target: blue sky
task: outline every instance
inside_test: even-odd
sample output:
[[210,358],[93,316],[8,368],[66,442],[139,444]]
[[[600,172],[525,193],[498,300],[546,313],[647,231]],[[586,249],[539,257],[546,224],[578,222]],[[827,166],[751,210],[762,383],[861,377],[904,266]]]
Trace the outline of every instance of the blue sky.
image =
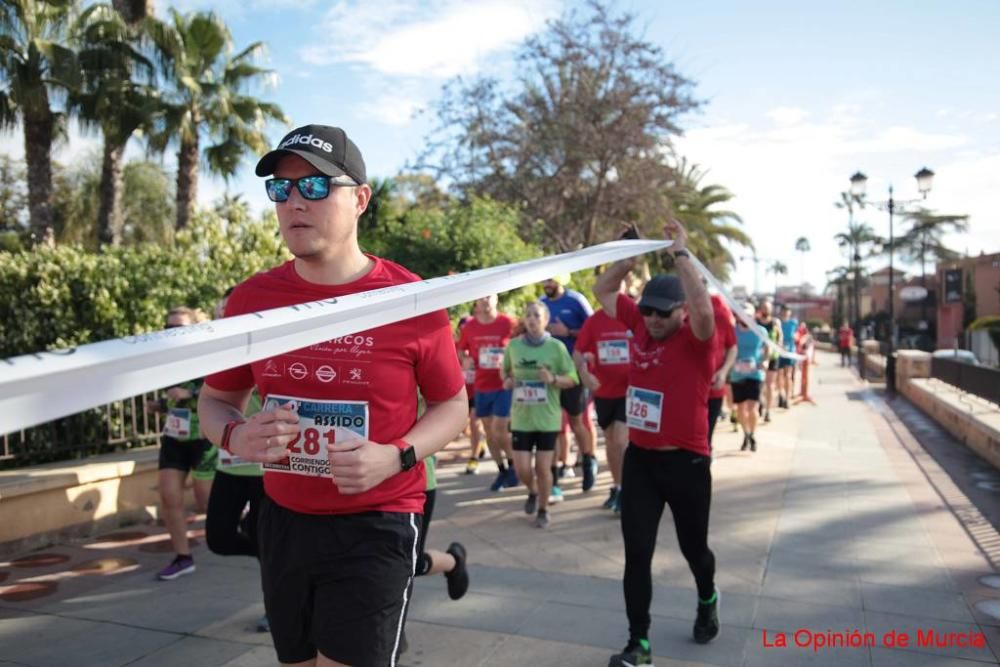
[[[845,261],[831,237],[846,226],[846,214],[831,204],[859,168],[869,176],[869,196],[883,199],[891,181],[899,198],[917,197],[913,174],[925,164],[938,174],[927,204],[940,211],[971,214],[971,233],[950,239],[956,250],[1000,252],[1000,58],[994,43],[1000,21],[1000,4],[994,0],[893,0],[822,3],[766,0],[751,4],[734,0],[699,2],[617,2],[615,9],[635,12],[646,39],[660,46],[681,73],[697,82],[696,95],[707,102],[702,111],[684,118],[685,135],[676,141],[682,155],[708,170],[707,181],[722,184],[736,195],[731,207],[742,216],[762,258],[785,261],[791,273],[783,282],[825,283],[824,271]],[[343,126],[364,151],[370,176],[392,176],[418,153],[432,119],[414,114],[434,103],[442,84],[454,75],[494,74],[508,78],[514,73],[513,52],[526,36],[543,29],[546,20],[583,3],[568,0],[383,2],[286,0],[178,0],[177,9],[214,9],[227,19],[239,48],[254,40],[267,41],[277,83],[264,94],[280,104],[296,124],[319,122]],[[231,191],[243,192],[256,209],[268,204],[249,160],[243,173],[227,185]],[[202,177],[201,200],[210,201],[224,191],[227,184]],[[57,157],[66,160],[87,148],[88,141],[75,134]],[[880,233],[888,233],[887,214],[872,210],[861,215]],[[753,263],[743,262],[733,282],[754,287]],[[813,250],[803,260],[792,249],[797,236],[809,237]],[[0,149],[17,153],[21,138],[3,137]],[[759,286],[772,286],[774,278],[760,269]],[[284,131],[274,127],[274,140]]]

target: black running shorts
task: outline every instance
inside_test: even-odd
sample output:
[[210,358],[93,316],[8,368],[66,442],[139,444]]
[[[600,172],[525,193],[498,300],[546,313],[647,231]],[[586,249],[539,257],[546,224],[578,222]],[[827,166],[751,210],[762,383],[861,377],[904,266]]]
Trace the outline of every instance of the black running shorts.
[[535,448],[539,452],[554,451],[557,439],[558,432],[520,431],[512,431],[512,447],[514,451],[520,451],[531,452]]
[[575,417],[581,415],[586,408],[589,399],[585,394],[585,389],[580,383],[570,388],[561,390],[560,395],[560,404],[562,409],[571,417]]
[[261,572],[265,606],[278,659],[283,663],[307,662],[319,653],[335,661],[359,667],[395,665],[416,561],[420,516],[407,513],[371,512],[349,515],[309,515],[287,510],[266,497],[262,503],[258,525]]
[[627,423],[626,408],[626,398],[624,397],[607,399],[607,398],[594,397],[594,404],[596,411],[598,424],[603,429],[607,429],[616,421]]
[[761,390],[761,382],[758,380],[743,380],[743,381],[732,383],[731,387],[734,404],[750,401],[759,402]]
[[218,451],[209,440],[201,439],[183,441],[161,434],[158,464],[158,469],[175,469],[185,473],[192,472],[192,478],[200,480],[210,480],[214,478],[218,455]]

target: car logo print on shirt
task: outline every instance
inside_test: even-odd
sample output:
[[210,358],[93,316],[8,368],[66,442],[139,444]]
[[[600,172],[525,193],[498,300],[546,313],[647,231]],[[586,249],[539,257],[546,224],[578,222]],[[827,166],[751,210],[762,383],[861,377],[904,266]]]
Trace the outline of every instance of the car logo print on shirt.
[[318,380],[324,383],[328,383],[332,381],[337,377],[337,373],[333,368],[328,365],[323,365],[316,369],[314,373]]

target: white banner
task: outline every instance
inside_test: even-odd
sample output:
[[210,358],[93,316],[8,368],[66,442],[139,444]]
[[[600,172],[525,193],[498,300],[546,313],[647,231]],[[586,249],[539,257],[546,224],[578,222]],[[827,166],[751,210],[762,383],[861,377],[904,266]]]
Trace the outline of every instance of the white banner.
[[667,248],[671,241],[628,240],[611,242],[565,254],[395,286],[342,297],[269,310],[189,326],[116,339],[58,351],[38,353],[0,360],[0,433],[12,432],[94,407],[329,340],[470,301],[487,295],[508,291],[552,277]]
[[789,351],[775,344],[773,340],[761,334],[755,319],[750,317],[744,312],[742,304],[737,304],[719,282],[697,258],[691,254],[690,258],[708,283],[717,290],[736,317],[770,349],[777,352],[779,356],[799,361],[805,360],[806,356]]

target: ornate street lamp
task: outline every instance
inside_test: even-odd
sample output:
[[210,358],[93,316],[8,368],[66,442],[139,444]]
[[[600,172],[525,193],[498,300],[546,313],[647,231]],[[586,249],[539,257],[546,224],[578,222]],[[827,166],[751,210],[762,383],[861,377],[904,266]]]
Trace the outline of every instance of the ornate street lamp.
[[[914,175],[917,182],[917,187],[922,199],[900,200],[895,200],[893,187],[890,183],[888,190],[889,195],[888,200],[881,202],[874,202],[879,209],[889,211],[889,237],[888,241],[889,259],[889,326],[888,347],[886,359],[886,388],[890,396],[895,394],[895,339],[896,335],[894,313],[894,270],[893,266],[894,234],[893,223],[894,213],[897,208],[925,199],[933,184],[934,172],[924,167]],[[858,197],[863,197],[865,193],[867,184],[867,177],[859,171],[850,177],[851,195]]]

